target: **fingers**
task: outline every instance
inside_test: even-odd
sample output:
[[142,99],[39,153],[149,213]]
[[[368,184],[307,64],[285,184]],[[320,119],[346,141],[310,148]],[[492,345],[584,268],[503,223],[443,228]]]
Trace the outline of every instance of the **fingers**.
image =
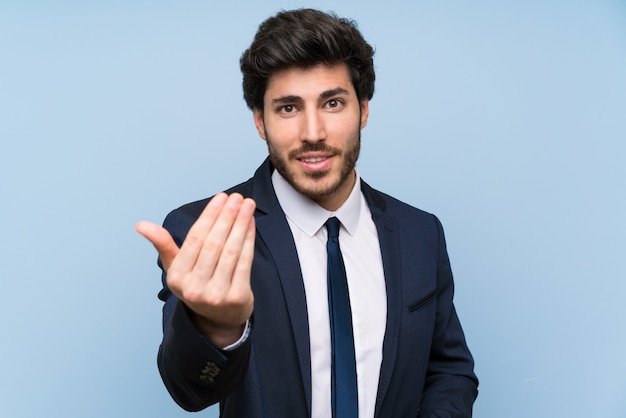
[[234,283],[235,275],[240,264],[248,265],[242,272],[248,271],[248,276],[244,275],[249,284],[249,273],[252,260],[252,257],[242,257],[246,251],[250,251],[249,247],[252,246],[252,253],[254,250],[254,242],[255,234],[250,235],[250,230],[254,231],[254,220],[255,202],[251,199],[241,199],[240,206],[224,244],[217,264],[214,271],[212,284],[217,292],[220,290],[224,293],[230,292]]
[[[250,225],[254,220],[255,202],[251,199],[245,199],[237,192],[229,196],[221,192],[209,202],[198,219],[190,229],[178,255],[168,271],[168,286],[176,295],[189,302],[203,302],[218,303],[227,299],[234,273],[244,246]],[[252,247],[255,242],[252,236]]]
[[219,193],[209,202],[199,217],[190,229],[181,248],[181,253],[176,262],[174,268],[181,269],[180,274],[185,274],[192,270],[195,265],[201,250],[204,244],[208,234],[212,229],[224,206],[229,197],[224,193]]
[[[236,236],[241,228],[241,223],[246,222],[240,215],[244,199],[241,195],[236,193],[229,196],[222,206],[221,211],[205,238],[196,262],[196,272],[203,277],[212,277],[216,273],[216,269],[219,263],[227,263],[233,258],[237,258],[239,250],[236,243]],[[253,215],[253,210],[248,213],[249,218]],[[227,272],[222,269],[222,273]]]
[[232,287],[245,290],[250,288],[250,279],[252,263],[254,255],[256,231],[254,216],[248,225],[241,252],[237,264],[233,273]]
[[174,241],[169,232],[162,227],[153,223],[145,221],[142,221],[136,224],[135,229],[136,231],[150,241],[157,250],[162,263],[165,270],[167,270],[179,252],[179,248]]

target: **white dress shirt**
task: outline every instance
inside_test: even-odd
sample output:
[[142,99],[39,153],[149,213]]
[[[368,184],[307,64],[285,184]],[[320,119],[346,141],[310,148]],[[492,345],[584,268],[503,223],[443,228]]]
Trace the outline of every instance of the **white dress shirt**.
[[306,295],[310,341],[312,389],[312,418],[327,418],[331,416],[331,344],[327,290],[327,255],[326,250],[327,232],[324,224],[329,217],[336,216],[341,222],[339,241],[346,269],[353,323],[358,384],[359,418],[369,418],[374,416],[382,356],[383,341],[386,327],[386,289],[378,234],[368,206],[361,192],[361,184],[358,172],[355,186],[345,203],[335,212],[328,211],[298,192],[275,170],[272,176],[273,185],[279,202],[286,216],[293,235],[300,262]]

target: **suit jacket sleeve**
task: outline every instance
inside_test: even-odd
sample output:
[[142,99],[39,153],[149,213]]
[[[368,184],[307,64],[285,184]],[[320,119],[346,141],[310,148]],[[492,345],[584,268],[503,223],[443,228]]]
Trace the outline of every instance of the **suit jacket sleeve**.
[[[187,411],[198,411],[222,400],[243,380],[247,370],[251,344],[250,337],[233,351],[225,351],[216,347],[197,331],[191,320],[188,309],[167,287],[165,271],[162,276],[163,288],[159,293],[159,298],[165,302],[163,309],[163,339],[158,352],[157,363],[163,381],[174,401]],[[189,229],[197,217],[196,213],[204,207],[203,203],[197,208],[184,207],[173,212],[165,219],[164,226],[172,235],[176,243],[180,246],[184,240]]]
[[472,417],[472,406],[477,396],[478,381],[473,371],[474,365],[472,357],[466,344],[465,338],[456,312],[453,303],[453,278],[446,248],[443,230],[439,220],[435,218],[439,234],[439,253],[437,277],[438,288],[436,321],[421,407],[419,417],[439,418]]

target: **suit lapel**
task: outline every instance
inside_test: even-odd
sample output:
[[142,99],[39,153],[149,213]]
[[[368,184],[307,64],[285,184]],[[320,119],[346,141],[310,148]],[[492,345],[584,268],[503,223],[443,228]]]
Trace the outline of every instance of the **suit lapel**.
[[309,331],[305,291],[297,252],[291,231],[284,213],[277,200],[271,181],[271,167],[267,159],[264,164],[255,172],[253,196],[257,204],[256,228],[259,236],[267,246],[274,259],[288,312],[296,347],[305,395],[309,413],[311,410],[311,377]]
[[[275,261],[294,337],[306,400],[309,414],[311,410],[311,391],[310,341],[305,291],[298,257],[292,234],[283,211],[278,203],[271,181],[272,167],[267,159],[254,175],[252,196],[257,204],[256,228],[259,236],[267,246]],[[387,322],[383,345],[383,354],[375,412],[375,416],[378,416],[389,386],[396,361],[398,336],[400,326],[401,310],[388,308],[401,305],[401,263],[397,219],[385,212],[385,203],[381,196],[363,181],[362,190],[371,211],[379,236],[387,294]]]
[[401,310],[393,307],[401,306],[401,263],[397,219],[385,213],[385,204],[379,194],[362,181],[362,191],[369,205],[373,220],[377,229],[380,243],[387,295],[387,321],[383,345],[383,353],[375,411],[375,416],[379,416],[381,407],[391,380],[396,359],[398,335],[400,326]]

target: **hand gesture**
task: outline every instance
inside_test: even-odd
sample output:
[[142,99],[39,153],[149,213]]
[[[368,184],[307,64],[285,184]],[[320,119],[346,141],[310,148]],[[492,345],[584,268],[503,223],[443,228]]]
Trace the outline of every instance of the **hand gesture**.
[[189,307],[194,314],[192,319],[198,330],[209,338],[215,345],[223,347],[233,343],[241,336],[244,324],[252,315],[254,298],[250,285],[250,274],[254,252],[255,230],[254,214],[255,202],[236,193],[229,196],[221,192],[211,200],[189,231],[185,240],[179,249],[167,230],[155,224],[143,221],[136,224],[136,230],[153,244],[157,250],[166,273],[167,285],[174,294]]

